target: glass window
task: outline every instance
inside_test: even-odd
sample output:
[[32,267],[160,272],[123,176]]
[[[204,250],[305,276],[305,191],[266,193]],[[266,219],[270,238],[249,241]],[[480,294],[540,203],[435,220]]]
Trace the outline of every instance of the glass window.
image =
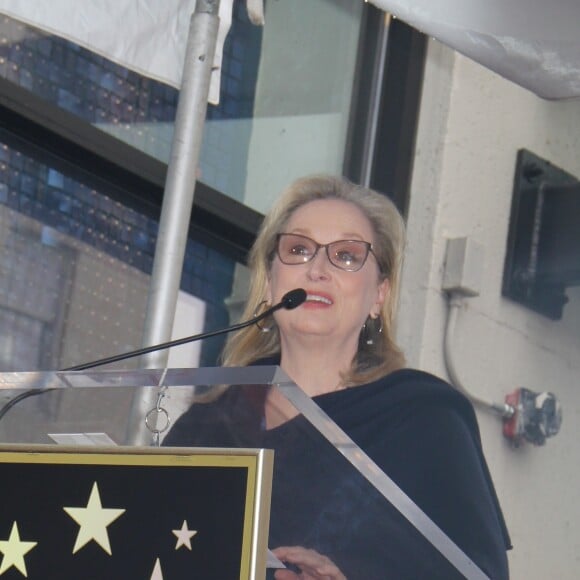
[[291,0],[268,2],[255,95],[254,112],[251,124],[247,168],[244,191],[244,202],[261,211],[267,210],[278,193],[297,177],[311,173],[342,173],[362,11],[365,3],[348,0],[320,0],[298,3]]
[[[157,232],[157,220],[123,205],[123,195],[139,196],[139,192],[110,192],[64,168],[16,142],[6,133],[0,133],[0,221],[2,225],[0,268],[4,282],[0,287],[0,360],[0,371],[62,368],[139,347]],[[220,105],[208,107],[199,170],[200,180],[209,187],[264,213],[282,188],[299,175],[318,172],[342,173],[363,4],[357,0],[314,0],[299,3],[287,0],[266,3],[266,27],[256,27],[248,21],[244,2],[235,2],[232,27],[225,44]],[[169,159],[178,94],[175,89],[138,75],[72,43],[3,16],[0,20],[0,76],[98,129],[164,163]],[[189,239],[181,283],[182,293],[178,307],[188,314],[176,319],[199,321],[176,331],[178,337],[221,327],[238,318],[246,294],[247,273],[243,266],[208,243]],[[224,339],[205,340],[196,365],[214,365]],[[220,207],[220,218],[236,210]]]
[[[14,137],[0,130],[0,338],[0,371],[59,369],[140,348],[158,221],[130,209],[114,199],[109,192],[74,177],[61,167],[36,157],[34,147],[27,152],[14,145]],[[235,261],[200,242],[188,240],[176,320],[181,325],[175,328],[176,337],[188,336],[207,329],[226,326],[229,319],[225,301],[231,294]],[[216,339],[188,350],[186,363],[175,362],[174,366],[214,365],[222,343]],[[125,368],[131,368],[132,362],[120,363]]]
[[[235,1],[232,27],[225,43],[220,106],[209,106],[200,159],[200,180],[211,187],[263,213],[267,210],[275,196],[294,178],[309,173],[342,173],[343,162],[362,12],[365,4],[357,0],[311,0],[304,2],[279,0],[266,3],[266,24],[263,28],[252,25],[247,18],[245,3]],[[178,94],[175,89],[142,77],[71,43],[2,17],[0,29],[0,75],[14,82],[165,163],[169,158]]]

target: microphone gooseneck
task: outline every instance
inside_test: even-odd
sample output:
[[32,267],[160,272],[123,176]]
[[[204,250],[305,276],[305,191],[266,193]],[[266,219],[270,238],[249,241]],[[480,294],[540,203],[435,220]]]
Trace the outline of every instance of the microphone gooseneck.
[[302,304],[306,299],[307,295],[305,290],[301,288],[297,288],[286,293],[282,298],[280,302],[269,308],[260,314],[246,321],[224,328],[171,341],[108,357],[62,369],[62,371],[72,371],[83,370],[151,353],[152,352],[169,348],[239,330],[256,323],[271,315],[274,312],[282,308],[290,310],[295,308]]
[[[83,370],[143,355],[152,352],[227,333],[238,330],[256,323],[271,315],[274,312],[282,308],[290,310],[294,309],[303,303],[307,297],[307,292],[303,289],[299,288],[288,292],[283,296],[280,302],[269,308],[260,314],[246,321],[226,328],[187,337],[125,353],[62,369],[62,371],[72,371]],[[23,399],[55,390],[54,388],[27,390],[7,402],[4,406],[0,407],[0,421],[8,411]]]

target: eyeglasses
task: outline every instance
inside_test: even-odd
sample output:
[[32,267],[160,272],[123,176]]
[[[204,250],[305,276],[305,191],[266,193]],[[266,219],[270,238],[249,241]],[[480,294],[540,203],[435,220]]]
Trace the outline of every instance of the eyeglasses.
[[342,270],[353,272],[360,270],[366,262],[369,253],[373,253],[371,243],[361,240],[340,240],[325,244],[320,244],[306,236],[287,233],[277,234],[277,254],[282,263],[289,265],[297,265],[309,262],[316,256],[320,248],[325,248],[328,259],[332,265]]

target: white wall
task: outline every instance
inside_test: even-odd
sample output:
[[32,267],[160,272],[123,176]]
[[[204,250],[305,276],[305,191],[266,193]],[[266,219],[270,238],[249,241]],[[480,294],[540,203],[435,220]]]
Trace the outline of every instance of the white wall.
[[543,447],[524,446],[514,450],[503,437],[500,418],[478,410],[484,446],[514,544],[509,560],[513,580],[577,579],[580,568],[580,327],[578,320],[579,291],[569,292],[573,302],[565,308],[563,321],[552,321],[500,296],[517,149],[526,148],[576,176],[580,176],[580,101],[546,102],[434,41],[430,41],[420,120],[408,223],[408,245],[400,307],[398,334],[411,366],[416,366],[446,377],[441,348],[447,304],[440,289],[447,237],[470,236],[485,247],[482,295],[467,300],[460,312],[454,340],[454,352],[458,372],[464,384],[475,394],[502,403],[506,394],[521,386],[537,391],[552,390],[563,403],[564,419],[561,432]]

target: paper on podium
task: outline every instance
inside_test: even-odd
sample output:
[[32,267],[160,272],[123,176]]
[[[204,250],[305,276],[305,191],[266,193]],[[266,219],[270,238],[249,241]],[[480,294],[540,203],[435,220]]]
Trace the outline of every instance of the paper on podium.
[[74,446],[78,445],[83,446],[91,445],[102,446],[116,446],[117,444],[105,433],[48,433],[49,437],[58,444]]

